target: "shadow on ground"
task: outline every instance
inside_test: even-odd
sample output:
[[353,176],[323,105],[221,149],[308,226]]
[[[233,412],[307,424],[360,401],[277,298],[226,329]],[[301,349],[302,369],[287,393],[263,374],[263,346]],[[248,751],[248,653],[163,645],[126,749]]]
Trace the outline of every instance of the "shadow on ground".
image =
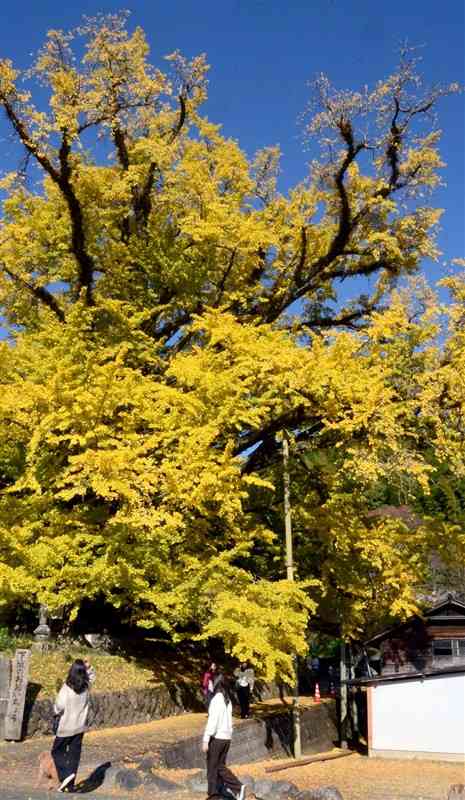
[[110,761],[98,766],[86,779],[76,784],[76,789],[79,794],[84,794],[92,792],[96,790],[102,786],[105,780],[105,776],[107,771],[112,765]]

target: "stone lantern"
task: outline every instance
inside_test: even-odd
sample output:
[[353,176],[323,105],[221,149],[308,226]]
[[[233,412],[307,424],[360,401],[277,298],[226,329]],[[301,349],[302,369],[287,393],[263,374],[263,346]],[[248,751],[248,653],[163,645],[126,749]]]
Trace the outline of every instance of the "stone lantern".
[[49,626],[47,623],[48,611],[45,605],[41,604],[39,611],[39,624],[33,633],[34,637],[34,648],[37,649],[43,650],[47,649],[50,639],[51,631]]

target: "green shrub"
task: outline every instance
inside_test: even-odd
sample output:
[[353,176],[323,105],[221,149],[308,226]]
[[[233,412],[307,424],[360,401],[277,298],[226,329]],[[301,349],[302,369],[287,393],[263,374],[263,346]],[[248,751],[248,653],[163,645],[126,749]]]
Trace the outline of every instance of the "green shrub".
[[10,651],[15,649],[16,645],[16,641],[15,637],[11,635],[7,627],[5,626],[0,626],[0,651]]

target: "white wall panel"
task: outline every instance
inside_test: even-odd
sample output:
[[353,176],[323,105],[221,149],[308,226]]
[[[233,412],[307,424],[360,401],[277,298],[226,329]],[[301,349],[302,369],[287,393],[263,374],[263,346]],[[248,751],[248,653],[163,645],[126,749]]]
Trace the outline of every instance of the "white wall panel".
[[410,680],[381,684],[372,689],[371,717],[372,729],[371,748],[376,751],[403,751],[433,753],[465,754],[465,675],[450,675],[452,676],[431,677],[420,680]]

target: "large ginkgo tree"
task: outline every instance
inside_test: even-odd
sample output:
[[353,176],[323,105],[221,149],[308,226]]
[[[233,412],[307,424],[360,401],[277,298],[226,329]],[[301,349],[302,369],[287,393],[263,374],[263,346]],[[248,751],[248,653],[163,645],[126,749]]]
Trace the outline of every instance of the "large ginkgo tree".
[[[172,636],[220,636],[232,651],[261,665],[267,677],[289,673],[292,651],[305,652],[308,615],[340,596],[348,630],[359,627],[368,608],[402,614],[412,609],[426,533],[410,537],[391,521],[367,522],[363,514],[379,481],[408,475],[412,485],[428,486],[428,467],[416,445],[420,389],[407,391],[408,376],[434,373],[436,324],[426,310],[420,325],[411,323],[408,302],[391,294],[400,278],[415,273],[424,258],[437,258],[435,232],[441,213],[427,199],[439,181],[438,133],[432,121],[437,100],[457,87],[424,89],[407,52],[395,74],[362,93],[335,91],[323,76],[316,81],[304,124],[304,138],[321,144],[321,153],[301,182],[285,194],[278,191],[279,150],[267,145],[252,160],[200,112],[207,88],[205,57],[187,60],[178,52],[167,56],[167,73],[152,67],[144,32],[128,29],[124,15],[88,20],[74,32],[51,31],[26,76],[6,60],[0,61],[0,104],[24,157],[19,169],[3,177],[3,207],[0,224],[0,305],[8,336],[0,346],[0,598],[5,605],[43,603],[75,615],[84,599],[103,598],[135,623],[163,628]],[[280,436],[283,429],[306,466],[295,460],[295,520],[302,558],[295,585],[285,580],[282,562]],[[39,84],[39,105],[34,105],[34,83]]]

